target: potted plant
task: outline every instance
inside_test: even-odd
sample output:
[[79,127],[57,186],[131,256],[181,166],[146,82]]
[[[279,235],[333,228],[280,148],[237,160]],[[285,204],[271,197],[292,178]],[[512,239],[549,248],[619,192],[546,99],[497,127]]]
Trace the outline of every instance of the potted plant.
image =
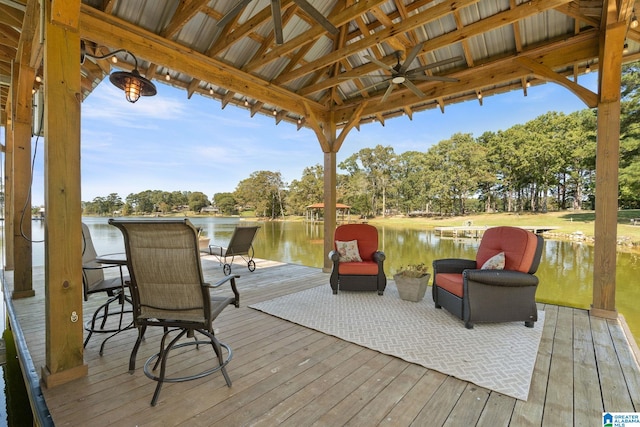
[[419,264],[411,264],[401,267],[393,277],[400,295],[401,299],[416,302],[422,300],[425,294],[430,276],[427,265],[421,263]]

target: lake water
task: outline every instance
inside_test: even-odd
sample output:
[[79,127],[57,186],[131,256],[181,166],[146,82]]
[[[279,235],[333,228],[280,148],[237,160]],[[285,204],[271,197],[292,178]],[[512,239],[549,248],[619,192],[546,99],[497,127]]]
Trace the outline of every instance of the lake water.
[[[592,278],[594,254],[593,247],[579,242],[558,241],[546,239],[538,275],[540,282],[536,295],[537,301],[588,309],[592,300]],[[404,264],[423,262],[430,266],[433,259],[450,258],[474,258],[479,243],[478,239],[462,239],[442,238],[431,230],[378,225],[380,236],[380,247],[386,253],[385,272],[389,278]],[[260,228],[254,241],[255,257],[314,267],[323,268],[323,225],[304,222],[275,222],[255,222]],[[640,342],[640,288],[637,284],[640,273],[640,254],[618,253],[617,260],[616,308],[625,318],[638,342]],[[87,217],[82,220],[89,226],[98,254],[125,252],[121,232],[108,224],[108,218]],[[228,243],[239,218],[190,218],[194,225],[202,228],[212,243],[224,246]],[[44,243],[33,243],[33,266],[44,265]],[[33,240],[42,240],[44,235],[44,223],[34,220],[32,230]],[[250,274],[247,270],[233,269],[240,274]],[[246,225],[255,223],[243,221]]]

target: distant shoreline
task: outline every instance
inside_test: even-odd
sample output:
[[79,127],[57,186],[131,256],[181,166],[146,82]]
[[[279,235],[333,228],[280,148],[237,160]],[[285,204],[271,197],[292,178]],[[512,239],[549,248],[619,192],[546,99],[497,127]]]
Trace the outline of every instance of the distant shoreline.
[[[356,214],[347,219],[351,222],[367,222],[373,225],[387,225],[395,227],[400,227],[432,229],[441,226],[460,226],[464,225],[483,226],[511,225],[518,226],[548,226],[559,227],[554,231],[545,233],[546,236],[558,239],[593,244],[594,238],[595,211],[590,210],[568,211],[541,213],[486,213],[452,217],[432,216],[409,217],[404,215],[400,215],[362,219]],[[640,210],[618,210],[617,240],[620,250],[640,251],[640,225],[633,225],[632,219],[640,219]],[[238,218],[242,221],[254,221],[258,222],[271,221],[271,219],[250,216],[226,216],[215,214],[198,214],[189,212],[163,215],[160,217],[185,217],[194,218],[217,217]],[[288,216],[274,221],[305,221],[303,216]],[[152,217],[148,215],[143,217]]]

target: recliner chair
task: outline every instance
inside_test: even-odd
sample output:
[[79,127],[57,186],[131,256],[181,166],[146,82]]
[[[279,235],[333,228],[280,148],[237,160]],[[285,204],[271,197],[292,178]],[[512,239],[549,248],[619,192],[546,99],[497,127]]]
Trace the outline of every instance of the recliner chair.
[[[471,329],[475,322],[497,322],[524,321],[526,327],[532,327],[537,319],[537,308],[535,300],[538,278],[534,275],[539,265],[544,242],[542,237],[522,228],[501,226],[488,229],[484,233],[475,260],[457,259],[440,259],[433,262],[434,275],[432,292],[436,308],[443,308],[463,320],[466,328]],[[496,268],[496,264],[503,264],[501,268]]]
[[338,294],[338,290],[363,291],[377,291],[379,295],[383,295],[386,285],[386,278],[383,267],[385,256],[383,252],[378,250],[378,232],[375,227],[367,224],[344,224],[336,228],[334,235],[334,250],[329,253],[329,257],[333,262],[333,267],[330,279],[330,284],[334,294]]

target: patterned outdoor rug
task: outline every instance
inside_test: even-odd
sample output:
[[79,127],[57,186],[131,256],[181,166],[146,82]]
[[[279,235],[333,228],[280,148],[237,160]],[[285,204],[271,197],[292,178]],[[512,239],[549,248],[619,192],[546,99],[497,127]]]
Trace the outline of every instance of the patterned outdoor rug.
[[382,297],[373,292],[350,292],[342,291],[337,295],[333,295],[329,284],[252,305],[250,307],[298,324],[425,367],[518,399],[527,400],[532,375],[544,324],[544,311],[539,311],[535,328],[526,328],[522,322],[487,324],[476,324],[472,330],[465,329],[463,322],[443,310],[434,309],[430,286],[422,302],[401,301],[394,283],[390,281]]

